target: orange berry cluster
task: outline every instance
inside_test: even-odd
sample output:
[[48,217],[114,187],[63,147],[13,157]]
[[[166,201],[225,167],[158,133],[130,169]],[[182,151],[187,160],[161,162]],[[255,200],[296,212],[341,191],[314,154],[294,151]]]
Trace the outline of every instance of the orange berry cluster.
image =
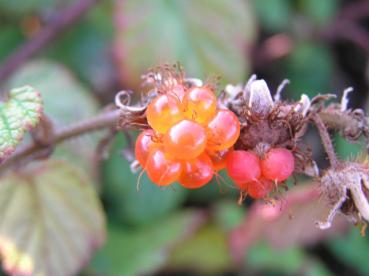
[[137,139],[135,147],[136,158],[151,180],[159,186],[167,186],[177,181],[183,186],[190,189],[200,188],[211,181],[215,171],[225,168],[225,158],[228,151],[234,144],[240,135],[240,127],[238,119],[230,110],[217,108],[217,99],[212,88],[206,85],[188,88],[179,84],[164,93],[160,94],[150,102],[145,113],[148,123],[152,129],[144,130]]

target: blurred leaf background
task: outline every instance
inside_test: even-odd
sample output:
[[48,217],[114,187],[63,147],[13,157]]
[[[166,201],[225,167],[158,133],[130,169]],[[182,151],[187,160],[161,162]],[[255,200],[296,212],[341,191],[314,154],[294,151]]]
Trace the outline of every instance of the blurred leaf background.
[[[312,96],[318,93],[334,93],[339,97],[345,87],[353,86],[355,90],[350,97],[350,108],[367,108],[368,80],[368,49],[344,33],[340,27],[347,23],[355,26],[369,42],[369,6],[362,10],[357,19],[348,6],[361,4],[368,1],[310,0],[106,0],[96,2],[79,21],[60,34],[30,60],[20,66],[1,86],[3,92],[12,87],[29,84],[41,91],[45,104],[45,111],[59,127],[95,114],[104,106],[111,103],[116,92],[122,89],[131,89],[140,93],[140,76],[147,68],[163,63],[182,62],[189,77],[207,78],[221,75],[219,90],[227,83],[244,83],[252,72],[265,79],[273,92],[285,77],[292,81],[284,93],[285,98],[298,99],[302,92]],[[94,156],[94,150],[101,133],[77,138],[58,146],[52,158],[66,160],[86,177],[101,199],[106,216],[107,230],[105,244],[81,270],[80,275],[240,275],[369,275],[369,240],[360,236],[358,229],[348,227],[344,221],[339,221],[332,231],[322,233],[313,228],[317,213],[324,217],[324,208],[316,209],[316,201],[308,201],[294,205],[275,221],[261,218],[253,203],[249,200],[242,206],[237,206],[237,193],[225,176],[197,191],[186,191],[176,184],[173,188],[159,189],[143,175],[137,192],[137,174],[132,174],[121,151],[131,143],[120,133],[111,145],[109,157],[100,163]],[[64,9],[78,1],[62,0],[0,0],[0,68],[7,58],[27,41],[32,39]],[[351,145],[337,137],[336,148],[342,158],[351,158],[362,151],[361,145]],[[316,135],[313,130],[306,138],[314,149],[314,156],[324,168],[326,160]],[[245,255],[241,263],[236,262],[232,245],[235,232],[241,236],[240,249]],[[291,190],[296,193],[306,193],[313,183],[304,182]]]

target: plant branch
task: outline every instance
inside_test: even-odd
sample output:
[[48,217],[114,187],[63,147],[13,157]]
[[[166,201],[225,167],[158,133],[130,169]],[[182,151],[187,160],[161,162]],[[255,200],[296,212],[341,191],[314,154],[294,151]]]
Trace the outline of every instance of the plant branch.
[[87,119],[64,128],[56,129],[54,135],[50,139],[49,145],[41,144],[34,141],[24,146],[19,148],[10,158],[6,159],[0,167],[0,172],[2,172],[19,161],[34,154],[64,141],[65,140],[84,134],[102,129],[116,126],[121,113],[121,111],[117,109],[105,112],[100,114],[95,117]]
[[332,141],[328,132],[327,128],[322,120],[319,115],[320,114],[313,114],[312,116],[312,120],[313,120],[318,130],[324,147],[329,159],[330,163],[333,168],[337,168],[339,164],[333,145]]
[[83,15],[95,4],[101,0],[80,0],[75,4],[68,7],[57,15],[51,22],[40,31],[31,39],[24,44],[12,54],[5,60],[0,68],[0,84],[4,81],[21,65],[34,55],[38,53],[41,49],[55,38],[62,32],[75,23]]

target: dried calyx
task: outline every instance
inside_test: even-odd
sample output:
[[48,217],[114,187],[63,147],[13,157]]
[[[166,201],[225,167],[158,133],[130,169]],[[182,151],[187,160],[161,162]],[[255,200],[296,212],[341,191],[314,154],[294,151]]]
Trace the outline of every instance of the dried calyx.
[[322,195],[325,200],[332,206],[325,221],[317,222],[317,226],[322,229],[326,229],[331,227],[333,219],[337,213],[342,213],[347,216],[350,221],[356,224],[361,223],[365,223],[365,221],[369,221],[369,206],[367,197],[369,192],[369,167],[367,161],[361,162],[345,162],[340,164],[335,168],[331,168],[326,171],[320,181]]
[[[369,222],[369,205],[368,201],[369,189],[369,164],[367,158],[359,158],[355,161],[347,162],[338,160],[327,127],[336,128],[347,140],[354,141],[358,140],[361,135],[365,135],[364,124],[360,124],[361,130],[351,128],[354,126],[358,127],[357,121],[354,123],[347,118],[356,112],[365,113],[361,110],[352,111],[347,108],[348,101],[347,96],[352,89],[346,89],[344,93],[340,104],[331,104],[326,108],[322,105],[313,111],[311,118],[318,129],[324,146],[328,156],[331,166],[325,171],[320,179],[320,186],[322,197],[327,203],[331,205],[328,215],[324,221],[317,222],[317,226],[322,229],[330,228],[337,213],[342,213],[353,223],[363,225],[362,232],[365,233],[366,222]],[[335,120],[332,119],[335,114],[336,116]],[[352,135],[353,131],[358,133]]]
[[241,132],[240,137],[235,146],[235,149],[250,150],[256,151],[261,158],[272,147],[281,147],[289,149],[293,152],[296,160],[296,168],[295,172],[302,172],[311,176],[317,176],[318,172],[315,162],[312,160],[310,152],[299,140],[305,132],[308,120],[307,116],[310,108],[310,100],[306,95],[302,95],[300,102],[290,103],[281,100],[281,92],[288,81],[282,82],[273,99],[269,88],[264,80],[257,80],[254,74],[249,80],[244,87],[228,85],[220,99],[220,104],[228,108],[234,112],[240,120],[241,126]]

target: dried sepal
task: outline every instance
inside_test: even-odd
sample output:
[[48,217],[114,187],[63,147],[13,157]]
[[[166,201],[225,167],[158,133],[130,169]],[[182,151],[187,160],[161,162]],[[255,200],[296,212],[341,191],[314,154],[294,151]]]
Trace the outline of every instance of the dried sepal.
[[135,106],[131,105],[131,93],[128,91],[121,91],[116,94],[115,99],[115,103],[117,107],[121,110],[121,113],[117,123],[117,130],[134,129],[140,129],[147,128],[148,126],[145,113],[149,100],[153,96],[150,94],[145,98],[139,104]]
[[365,114],[364,110],[360,109],[355,109],[353,110],[348,108],[349,99],[348,98],[349,93],[353,91],[351,87],[344,89],[343,95],[339,103],[332,103],[324,107],[324,103],[331,99],[335,97],[335,95],[320,95],[314,98],[311,102],[311,111],[317,112],[322,119],[325,125],[330,129],[339,131],[340,135],[348,141],[352,143],[356,142],[363,136],[365,137],[368,150],[369,148],[369,118]]
[[250,93],[249,100],[247,104],[248,108],[250,109],[256,114],[261,117],[267,116],[271,111],[273,109],[274,103],[269,89],[265,81],[263,80],[254,80],[250,85]]
[[324,221],[317,222],[317,226],[321,229],[326,229],[331,227],[333,220],[337,213],[342,213],[348,217],[348,219],[354,223],[369,222],[369,205],[366,193],[369,189],[369,167],[367,162],[362,163],[356,162],[345,162],[347,163],[342,163],[336,168],[331,168],[327,170],[320,180],[320,184],[322,196],[331,206],[330,212]]
[[166,64],[149,69],[147,73],[142,76],[143,82],[143,86],[154,87],[158,93],[165,93],[178,85],[183,85],[184,81],[184,71],[181,65],[178,63],[176,64]]
[[281,99],[281,94],[284,88],[289,82],[287,79],[282,82],[273,98],[267,84],[264,80],[258,80],[256,75],[252,75],[243,88],[239,85],[235,86],[228,85],[220,102],[234,112],[240,120],[241,126],[240,137],[235,146],[235,149],[248,150],[254,150],[261,158],[271,147],[282,147],[291,150],[294,155],[297,166],[295,172],[304,173],[313,176],[317,176],[319,171],[309,152],[304,149],[304,145],[300,143],[300,139],[306,131],[309,119],[308,116],[311,105],[310,99],[306,95],[302,95],[301,100],[297,102],[288,102]]
[[241,135],[238,144],[239,147],[245,149],[253,149],[261,142],[269,144],[271,146],[287,146],[291,148],[295,146],[296,134],[300,132],[306,122],[304,118],[307,112],[309,102],[304,98],[305,102],[288,103],[280,100],[280,96],[277,97],[277,101],[273,101],[270,90],[264,80],[259,80],[253,75],[249,80],[242,91],[239,91],[239,86],[228,86],[226,91],[229,97],[224,100],[228,107],[238,116],[241,123]]

